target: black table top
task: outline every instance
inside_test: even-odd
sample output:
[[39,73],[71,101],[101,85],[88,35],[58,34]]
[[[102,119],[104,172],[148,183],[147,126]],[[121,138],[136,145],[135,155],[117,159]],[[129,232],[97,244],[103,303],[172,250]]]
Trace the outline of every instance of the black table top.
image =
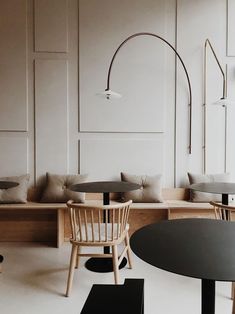
[[0,184],[0,189],[6,189],[15,187],[19,185],[19,183],[10,181],[2,181],[1,179]]
[[130,242],[132,249],[137,256],[146,262],[161,269],[174,273],[191,277],[202,279],[206,279],[220,281],[235,281],[235,247],[234,243],[235,235],[235,222],[231,222],[209,219],[180,219],[167,221],[163,221],[158,223],[146,226],[136,231],[132,236]]
[[188,187],[193,190],[209,193],[222,194],[235,194],[235,183],[227,182],[207,182],[203,183],[193,184]]
[[121,181],[99,181],[95,182],[89,182],[72,185],[70,188],[73,191],[81,192],[94,193],[100,193],[119,192],[125,192],[138,189],[142,186],[139,185],[134,183],[132,183]]

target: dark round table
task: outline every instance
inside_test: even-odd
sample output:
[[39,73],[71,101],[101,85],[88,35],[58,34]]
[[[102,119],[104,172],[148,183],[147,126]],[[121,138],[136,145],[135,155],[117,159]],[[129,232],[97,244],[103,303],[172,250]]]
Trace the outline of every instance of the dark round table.
[[[227,182],[207,182],[203,183],[193,184],[188,187],[191,189],[197,191],[208,193],[218,194],[222,194],[222,204],[227,205],[228,205],[229,201],[229,195],[235,194],[235,183]],[[225,215],[223,218],[224,220],[228,220],[228,210],[225,210]]]
[[[15,187],[18,185],[19,185],[19,183],[10,181],[5,181],[1,180],[0,183],[0,189],[7,189]],[[4,258],[2,257],[4,256],[0,255],[0,263],[2,263]]]
[[[126,192],[139,189],[141,186],[137,184],[121,181],[98,181],[94,182],[89,182],[72,185],[69,190],[80,192],[93,193],[103,193],[103,205],[109,205],[110,201],[110,193]],[[85,264],[86,268],[92,271],[97,272],[113,272],[113,263],[112,258],[91,258]],[[119,269],[123,268],[127,262],[126,258],[123,259],[119,266]],[[110,253],[110,247],[104,247],[104,253]]]
[[133,251],[139,258],[152,265],[164,270],[189,277],[198,278],[202,280],[202,301],[201,314],[215,314],[215,281],[235,281],[235,247],[234,243],[235,235],[235,223],[225,221],[209,219],[195,219],[180,219],[161,222],[143,227],[135,232],[130,239],[130,244]]
[[222,203],[226,205],[228,205],[228,196],[234,194],[235,194],[235,183],[227,182],[206,182],[204,183],[193,184],[188,187],[193,190],[207,193],[222,194]]

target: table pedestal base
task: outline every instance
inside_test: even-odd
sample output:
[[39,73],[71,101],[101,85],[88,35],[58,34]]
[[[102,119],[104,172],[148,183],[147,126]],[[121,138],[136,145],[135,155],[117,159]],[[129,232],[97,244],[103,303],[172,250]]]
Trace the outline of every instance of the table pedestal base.
[[[86,268],[91,271],[96,272],[102,273],[109,272],[113,272],[113,263],[112,258],[90,258],[85,264]],[[123,258],[123,259],[119,266],[119,269],[124,268],[127,263],[127,262],[126,258]]]
[[214,314],[215,312],[215,282],[214,280],[210,280],[202,279],[202,289],[201,293],[202,299],[202,304],[201,313],[204,314]]

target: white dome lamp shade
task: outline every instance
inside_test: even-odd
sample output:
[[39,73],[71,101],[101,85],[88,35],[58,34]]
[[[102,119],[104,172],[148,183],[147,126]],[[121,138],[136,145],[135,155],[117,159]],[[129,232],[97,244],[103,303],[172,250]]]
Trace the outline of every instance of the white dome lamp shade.
[[220,106],[225,107],[232,105],[234,105],[235,103],[235,101],[225,96],[226,97],[220,97],[222,98],[212,103],[212,105]]
[[122,96],[121,94],[113,91],[109,89],[105,89],[105,91],[104,91],[96,94],[99,96],[108,100],[116,99],[120,99]]

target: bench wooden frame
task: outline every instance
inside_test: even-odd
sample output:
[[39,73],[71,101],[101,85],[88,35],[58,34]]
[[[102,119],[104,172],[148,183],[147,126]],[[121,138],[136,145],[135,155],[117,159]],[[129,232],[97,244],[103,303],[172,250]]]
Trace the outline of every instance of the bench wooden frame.
[[[41,203],[37,201],[37,190],[33,188],[28,190],[28,198],[30,201],[25,204],[0,204],[0,242],[11,242],[22,241],[31,242],[35,241],[44,242],[52,242],[58,247],[70,238],[70,226],[66,204],[57,203]],[[130,234],[141,227],[147,224],[153,223],[159,220],[180,218],[195,217],[214,218],[213,206],[207,203],[192,203],[188,201],[189,195],[188,189],[182,188],[171,188],[167,189],[163,189],[163,197],[166,201],[163,203],[133,203],[131,209],[129,221],[130,223]],[[94,203],[102,203],[102,194],[95,194],[89,193],[85,195],[87,204]],[[117,194],[111,194],[111,199],[114,203],[120,196]]]

